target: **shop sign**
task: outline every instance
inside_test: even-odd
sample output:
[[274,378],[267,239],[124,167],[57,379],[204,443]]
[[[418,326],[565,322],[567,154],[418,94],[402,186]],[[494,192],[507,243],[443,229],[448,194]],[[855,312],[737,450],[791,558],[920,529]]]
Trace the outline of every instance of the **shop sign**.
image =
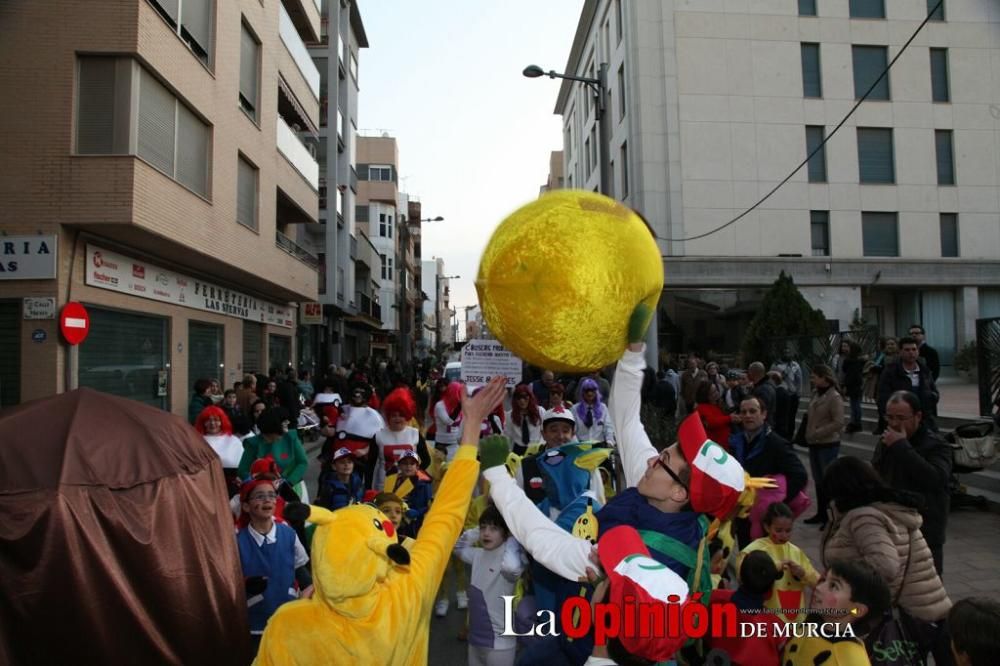
[[293,308],[287,305],[281,305],[259,299],[236,290],[222,287],[196,278],[188,277],[143,261],[136,260],[89,244],[87,250],[85,281],[87,285],[199,310],[213,312],[241,319],[293,329],[295,322]]
[[53,297],[27,297],[23,299],[23,319],[28,320],[44,320],[55,319],[56,315],[56,299]]
[[56,277],[57,254],[57,237],[53,235],[23,235],[13,236],[9,235],[0,237],[0,280],[31,279],[52,279]]
[[322,304],[317,302],[306,302],[300,304],[300,323],[304,325],[322,324]]

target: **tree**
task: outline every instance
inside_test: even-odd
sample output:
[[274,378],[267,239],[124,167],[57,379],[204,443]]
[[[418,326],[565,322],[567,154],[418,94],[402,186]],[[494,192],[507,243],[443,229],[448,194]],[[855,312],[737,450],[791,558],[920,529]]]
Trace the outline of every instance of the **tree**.
[[742,349],[746,362],[761,361],[768,365],[780,355],[787,342],[781,339],[797,337],[810,338],[825,336],[828,332],[826,319],[821,310],[812,308],[796,287],[791,276],[782,272],[764,297],[744,337]]

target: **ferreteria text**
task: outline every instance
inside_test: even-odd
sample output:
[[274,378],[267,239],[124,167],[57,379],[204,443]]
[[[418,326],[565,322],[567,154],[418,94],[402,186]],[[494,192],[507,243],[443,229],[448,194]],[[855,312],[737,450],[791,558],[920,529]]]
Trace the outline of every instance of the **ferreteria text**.
[[563,602],[558,623],[555,612],[547,610],[537,610],[534,627],[522,634],[514,629],[514,596],[504,596],[504,636],[560,636],[559,627],[569,638],[580,639],[593,631],[595,643],[600,646],[617,637],[646,638],[673,638],[696,639],[704,637],[811,637],[838,638],[855,636],[851,624],[832,622],[807,622],[799,623],[771,622],[739,622],[739,608],[731,602],[708,605],[698,603],[701,594],[692,596],[693,603],[681,603],[678,597],[671,595],[668,602],[639,602],[632,596],[626,595],[622,604],[612,603],[591,604],[585,597],[573,597]]

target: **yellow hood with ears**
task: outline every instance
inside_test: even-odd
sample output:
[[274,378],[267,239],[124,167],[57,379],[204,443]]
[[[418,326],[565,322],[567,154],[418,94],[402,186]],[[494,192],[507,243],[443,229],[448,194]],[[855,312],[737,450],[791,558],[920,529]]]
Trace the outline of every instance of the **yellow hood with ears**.
[[452,461],[421,528],[419,536],[407,555],[385,515],[368,505],[355,505],[332,512],[311,506],[308,519],[318,525],[312,543],[313,598],[283,604],[267,623],[255,664],[262,666],[310,666],[322,664],[384,664],[392,666],[425,666],[432,606],[446,565],[459,536],[479,472],[475,446],[462,445]]

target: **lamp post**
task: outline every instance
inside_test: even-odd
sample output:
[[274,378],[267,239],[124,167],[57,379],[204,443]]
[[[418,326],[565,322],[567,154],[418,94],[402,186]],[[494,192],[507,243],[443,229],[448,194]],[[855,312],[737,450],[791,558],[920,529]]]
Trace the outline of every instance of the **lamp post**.
[[[396,307],[399,321],[401,352],[401,358],[405,363],[411,359],[411,347],[415,344],[416,334],[411,344],[409,328],[416,313],[409,313],[406,307],[407,300],[405,276],[407,271],[406,266],[406,258],[409,247],[411,234],[409,227],[410,223],[439,222],[445,219],[441,216],[432,217],[413,220],[409,220],[404,224],[400,225],[403,261],[397,261],[397,266],[401,267],[400,274],[401,278],[399,282],[399,303]],[[419,258],[414,256],[417,266],[417,273],[414,277],[417,285],[421,284],[419,271],[420,263]],[[422,312],[422,298],[421,298],[415,307]],[[423,325],[420,325],[420,337],[422,338]]]
[[609,171],[609,133],[607,113],[607,79],[608,63],[601,63],[598,67],[598,78],[581,77],[558,73],[553,70],[546,72],[536,65],[530,65],[524,69],[522,73],[525,77],[532,78],[547,76],[552,79],[557,78],[584,83],[593,93],[596,103],[596,118],[598,125],[600,187],[601,193],[613,197]]
[[440,348],[441,344],[441,324],[440,320],[441,302],[441,291],[440,284],[443,280],[454,279],[460,279],[461,276],[457,275],[444,276],[440,275],[435,276],[436,282],[435,317],[435,330],[437,347]]

